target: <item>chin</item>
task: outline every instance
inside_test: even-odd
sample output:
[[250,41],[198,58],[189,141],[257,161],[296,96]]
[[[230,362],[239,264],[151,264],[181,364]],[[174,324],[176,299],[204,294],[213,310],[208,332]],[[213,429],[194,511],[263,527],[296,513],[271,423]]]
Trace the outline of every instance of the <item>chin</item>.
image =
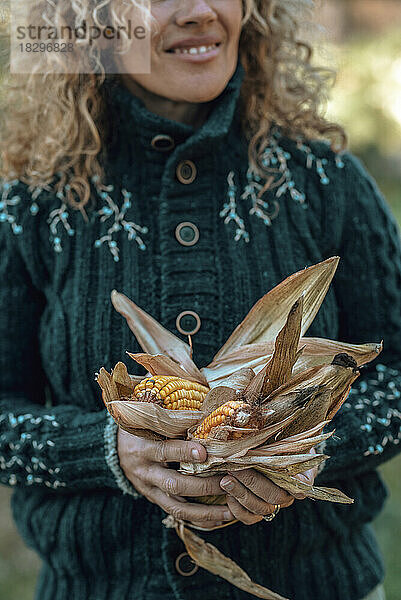
[[196,93],[188,94],[186,97],[182,96],[175,101],[179,102],[184,102],[196,104],[206,103],[211,102],[219,96],[221,92],[216,93],[204,94]]
[[169,95],[171,99],[178,102],[201,103],[211,102],[217,98],[224,90],[228,82],[221,82],[220,84],[212,85],[208,81],[209,85],[203,86],[198,83],[188,87],[186,90],[184,86],[180,87],[179,91],[175,97],[171,89]]

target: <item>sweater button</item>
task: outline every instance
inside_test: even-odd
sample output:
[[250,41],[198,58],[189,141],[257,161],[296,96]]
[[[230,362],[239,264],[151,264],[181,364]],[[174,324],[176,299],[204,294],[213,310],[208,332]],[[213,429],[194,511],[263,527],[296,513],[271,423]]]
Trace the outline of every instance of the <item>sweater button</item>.
[[186,160],[180,162],[177,167],[176,172],[177,179],[183,184],[187,185],[192,183],[195,179],[197,174],[197,170],[195,165],[191,160]]
[[181,245],[188,246],[193,246],[198,242],[199,238],[199,229],[193,223],[189,222],[182,222],[175,228],[175,236],[178,241]]
[[183,552],[176,558],[175,565],[177,571],[180,575],[185,576],[192,576],[198,571],[199,567],[191,558],[187,552]]
[[184,335],[193,335],[199,331],[201,325],[201,321],[199,315],[193,311],[188,310],[182,312],[177,316],[176,321],[176,327],[178,331]]
[[156,150],[162,152],[167,152],[173,149],[175,145],[174,139],[170,135],[159,134],[154,137],[151,141],[151,146]]

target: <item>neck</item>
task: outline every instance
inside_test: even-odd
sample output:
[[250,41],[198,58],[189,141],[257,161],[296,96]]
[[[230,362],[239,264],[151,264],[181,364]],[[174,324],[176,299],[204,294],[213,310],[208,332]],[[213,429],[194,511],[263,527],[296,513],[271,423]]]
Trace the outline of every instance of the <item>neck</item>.
[[122,73],[122,78],[124,85],[128,88],[131,93],[142,100],[148,110],[162,117],[198,128],[206,121],[211,109],[211,102],[207,103],[201,103],[177,102],[167,98],[159,96],[147,90],[137,83],[128,75]]

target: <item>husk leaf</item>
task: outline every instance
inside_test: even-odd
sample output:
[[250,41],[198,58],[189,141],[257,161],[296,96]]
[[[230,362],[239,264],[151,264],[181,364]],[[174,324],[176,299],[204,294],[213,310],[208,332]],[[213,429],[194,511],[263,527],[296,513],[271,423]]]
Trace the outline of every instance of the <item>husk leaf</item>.
[[255,583],[250,579],[249,575],[234,562],[223,554],[214,546],[204,540],[188,529],[182,523],[175,529],[183,542],[190,557],[200,566],[212,573],[221,577],[234,585],[240,589],[257,597],[267,600],[286,600],[285,598]]
[[227,402],[239,399],[236,390],[226,386],[220,386],[210,390],[206,395],[201,408],[202,420],[208,416],[212,412]]
[[289,440],[293,440],[293,438],[286,438],[278,442],[251,450],[248,453],[249,456],[255,455],[256,456],[271,456],[277,454],[289,454],[301,452],[307,452],[312,448],[326,440],[333,435],[333,431],[328,433],[319,435],[305,439],[301,439],[296,441],[287,441]]
[[269,363],[267,363],[263,369],[253,378],[243,392],[242,397],[244,401],[251,405],[260,405],[260,401],[263,394],[263,389],[267,384],[269,375],[268,371],[269,367]]
[[382,352],[383,344],[375,344],[377,343],[359,345],[344,343],[321,338],[301,338],[300,343],[305,345],[305,349],[303,353],[299,358],[294,366],[293,372],[293,376],[311,367],[318,365],[331,364],[335,356],[340,353],[345,353],[352,357],[356,362],[358,367],[367,364],[376,358]]
[[286,384],[275,390],[266,401],[267,408],[270,402],[280,396],[310,388],[316,386],[322,386],[331,390],[333,403],[337,396],[350,386],[358,377],[360,373],[351,367],[346,367],[336,364],[313,367],[301,373],[294,377]]
[[317,500],[322,500],[345,504],[351,504],[355,501],[344,494],[344,493],[336,489],[332,488],[319,487],[304,483],[293,477],[287,474],[277,472],[265,467],[260,466],[256,468],[258,470],[269,478],[272,482],[281,487],[290,493],[303,493],[308,497]]
[[[230,457],[226,459],[216,457],[212,457],[208,462],[195,465],[193,474],[202,475],[204,476],[214,474],[225,474],[229,471],[237,471],[249,468],[265,467],[276,471],[285,472],[291,474],[302,473],[319,465],[328,457],[322,454],[316,454],[312,456],[309,454],[297,454],[299,455],[279,456],[247,456],[235,458]],[[184,468],[180,468],[180,472],[185,473],[189,473]]]
[[[208,469],[210,465],[214,466],[216,463],[215,458],[222,459],[234,459],[240,457],[245,456],[250,449],[255,448],[263,443],[267,439],[276,433],[280,431],[297,416],[297,412],[283,421],[264,428],[260,431],[251,435],[239,439],[224,441],[210,439],[206,440],[196,440],[206,447],[207,453],[207,459],[205,462],[196,464],[192,463],[180,463],[180,469],[187,474],[200,474]],[[188,438],[191,439],[191,434]]]
[[224,378],[220,383],[212,382],[212,384],[209,384],[211,388],[216,387],[219,385],[229,387],[240,391],[245,389],[251,382],[254,378],[255,374],[252,368],[248,367],[242,367],[235,371],[230,375]]
[[136,362],[146,368],[151,375],[163,375],[180,377],[180,378],[196,382],[207,386],[207,382],[205,382],[203,376],[202,378],[196,377],[188,373],[173,360],[170,357],[159,354],[155,355],[144,353],[137,353],[133,354],[127,351],[127,354]]
[[117,386],[112,377],[107,371],[104,367],[101,367],[97,376],[96,380],[102,390],[102,398],[105,405],[108,410],[108,405],[111,401],[116,400],[120,398]]
[[298,348],[300,337],[303,312],[303,297],[301,296],[292,307],[290,311],[286,322],[283,328],[279,333],[276,339],[274,352],[272,358],[268,363],[267,374],[262,387],[262,397],[268,396],[271,392],[289,381],[291,377],[293,368],[298,356]]
[[[301,337],[299,343],[298,350],[304,347],[303,353],[299,355],[293,369],[292,376],[317,365],[329,365],[337,354],[345,352],[355,359],[358,366],[366,364],[375,359],[382,350],[382,344],[368,344],[358,345],[318,338]],[[208,381],[210,386],[218,385],[235,370],[244,367],[252,368],[256,375],[263,369],[274,353],[274,341],[260,343],[248,344],[229,352],[217,362],[213,360],[208,366],[201,369]]]
[[[271,417],[269,417],[268,422],[270,423],[280,422],[292,414],[298,409],[304,409],[313,396],[314,396],[319,388],[319,386],[314,386],[312,387],[303,389],[278,396],[272,400],[264,403],[261,408],[263,414],[268,415],[269,411],[273,410],[274,411]],[[302,415],[301,410],[298,415]]]
[[[331,403],[331,390],[324,388],[324,386],[317,386],[311,390],[313,390],[310,398],[299,413],[296,419],[282,430],[282,432],[275,438],[280,440],[287,438],[312,428],[326,420]],[[266,408],[271,408],[268,404]]]
[[125,427],[128,426],[132,429],[147,429],[169,438],[181,437],[185,435],[187,430],[194,425],[199,422],[202,414],[200,411],[182,410],[168,410],[156,404],[147,402],[125,401],[116,400],[108,403],[107,407],[110,413],[121,424]]
[[273,341],[286,322],[290,309],[298,298],[303,294],[304,300],[301,336],[305,334],[317,313],[326,294],[339,262],[339,257],[334,257],[291,275],[257,301],[245,318],[237,327],[213,358],[213,361],[221,360],[228,352],[245,344],[259,343],[266,341]]
[[133,376],[128,374],[127,368],[125,364],[121,362],[118,362],[112,371],[111,375],[113,380],[116,385],[118,391],[119,397],[129,397],[132,393],[134,388],[145,376]]
[[115,309],[126,319],[128,325],[135,335],[144,352],[155,355],[160,354],[166,355],[176,362],[188,375],[200,383],[204,383],[205,379],[203,375],[192,360],[192,354],[191,347],[165,328],[156,320],[139,307],[131,300],[126,296],[114,290],[111,293],[111,300]]

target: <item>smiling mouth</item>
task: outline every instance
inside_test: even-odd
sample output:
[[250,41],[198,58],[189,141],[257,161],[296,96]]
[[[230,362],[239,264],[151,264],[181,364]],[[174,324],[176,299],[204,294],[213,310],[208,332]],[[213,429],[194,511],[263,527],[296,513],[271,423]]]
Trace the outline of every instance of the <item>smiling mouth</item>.
[[209,45],[205,45],[193,47],[183,48],[177,48],[165,51],[168,53],[175,54],[188,54],[193,56],[198,55],[206,54],[220,47],[221,42]]

